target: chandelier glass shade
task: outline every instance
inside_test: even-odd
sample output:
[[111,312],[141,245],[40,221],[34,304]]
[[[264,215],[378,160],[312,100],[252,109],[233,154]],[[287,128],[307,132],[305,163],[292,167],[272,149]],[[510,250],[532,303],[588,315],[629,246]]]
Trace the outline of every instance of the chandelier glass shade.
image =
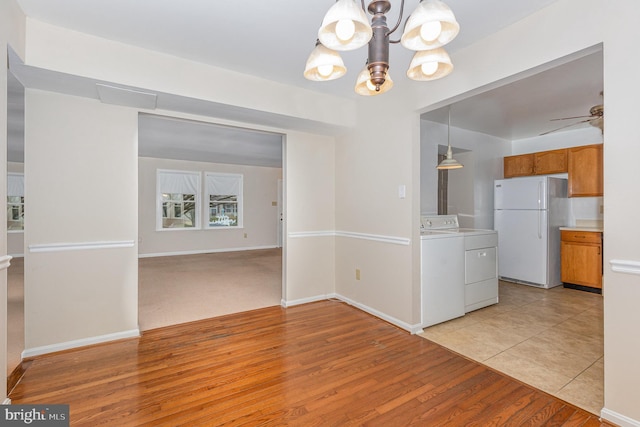
[[411,15],[407,21],[404,32],[401,38],[401,42],[404,47],[411,50],[420,51],[439,48],[453,40],[459,32],[460,28],[451,9],[443,2],[439,0],[423,0]]
[[369,70],[366,65],[361,71],[358,76],[356,82],[355,88],[355,92],[360,95],[367,96],[371,96],[381,94],[386,92],[393,87],[393,82],[389,73],[387,72],[384,83],[380,87],[376,92],[376,85],[372,82]]
[[353,50],[361,47],[367,44],[372,36],[372,29],[367,17],[362,7],[357,4],[355,0],[339,0],[329,9],[324,18],[322,24],[318,32],[318,38],[323,45],[332,50],[343,51]]
[[436,80],[451,73],[453,69],[453,65],[449,56],[443,48],[436,48],[438,49],[419,51],[415,53],[407,71],[407,76],[413,80],[422,81]]
[[319,42],[317,42],[316,46],[310,55],[307,61],[304,73],[305,78],[315,81],[324,81],[333,80],[343,76],[346,72],[346,68],[340,55],[335,51],[327,48]]
[[370,23],[365,13],[363,0],[337,0],[326,14],[319,29],[316,47],[308,59],[304,74],[307,79],[317,81],[337,79],[347,72],[338,51],[354,50],[368,44],[368,53],[366,70],[369,75],[368,79],[362,71],[358,76],[355,88],[356,93],[363,95],[377,95],[388,91],[394,85],[388,75],[389,65],[389,43],[400,43],[406,48],[417,51],[406,74],[409,78],[419,81],[427,81],[442,78],[452,72],[453,66],[450,57],[442,47],[456,37],[460,28],[451,9],[440,0],[421,0],[418,6],[405,22],[403,34],[399,40],[390,40],[390,36],[401,25],[404,8],[404,0],[402,0],[397,24],[391,29],[387,26],[386,15],[391,8],[391,2],[387,0],[373,0],[369,2],[367,10],[372,16]]

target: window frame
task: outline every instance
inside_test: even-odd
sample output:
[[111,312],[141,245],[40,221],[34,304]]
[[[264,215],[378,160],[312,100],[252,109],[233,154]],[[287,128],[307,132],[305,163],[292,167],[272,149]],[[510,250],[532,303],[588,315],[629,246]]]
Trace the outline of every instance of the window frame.
[[[24,219],[25,206],[24,183],[24,172],[7,172],[7,181],[9,181],[11,176],[15,176],[21,180],[21,194],[17,194],[11,195],[10,193],[9,184],[7,190],[6,206],[7,214],[7,233],[24,233],[25,228]],[[9,208],[11,206],[17,206],[21,207],[21,211],[23,218],[22,225],[22,229],[9,229],[9,222],[12,215],[10,215]],[[21,203],[9,203],[9,197],[21,197]]]
[[[175,170],[167,169],[156,169],[156,231],[188,231],[201,229],[201,202],[202,186],[201,171],[195,171]],[[193,227],[163,227],[163,221],[164,206],[163,194],[180,194],[184,197],[185,194],[193,194],[185,192],[180,193],[163,191],[162,176],[167,174],[171,174],[188,176],[194,178],[196,183],[196,187],[193,201],[187,201],[195,204],[194,211],[194,223]],[[184,198],[181,202],[182,208],[186,202]]]
[[[208,230],[219,230],[240,229],[244,228],[243,220],[244,212],[243,191],[244,175],[239,173],[204,172],[204,194],[202,206],[203,206],[203,229]],[[236,178],[238,187],[236,198],[237,198],[236,204],[237,216],[236,225],[211,225],[210,219],[211,205],[211,201],[210,196],[215,195],[211,193],[208,183],[210,177]]]

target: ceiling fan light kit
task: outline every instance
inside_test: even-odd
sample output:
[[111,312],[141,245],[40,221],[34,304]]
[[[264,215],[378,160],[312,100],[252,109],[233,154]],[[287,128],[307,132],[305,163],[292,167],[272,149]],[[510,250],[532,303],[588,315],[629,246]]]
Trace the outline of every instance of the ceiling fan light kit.
[[456,37],[460,28],[451,9],[441,0],[421,0],[418,6],[406,21],[403,34],[399,40],[390,40],[390,36],[401,24],[404,11],[404,0],[401,1],[401,7],[397,23],[391,30],[387,24],[386,15],[391,8],[391,2],[387,0],[373,0],[368,4],[367,11],[372,15],[371,22],[366,18],[364,0],[359,4],[354,0],[337,0],[326,14],[319,29],[316,47],[308,59],[304,74],[307,79],[317,81],[333,80],[345,74],[346,70],[342,61],[335,58],[334,54],[339,58],[338,51],[345,51],[357,49],[367,44],[368,48],[367,64],[368,78],[362,82],[367,75],[361,72],[358,76],[355,88],[356,93],[367,96],[377,95],[388,91],[393,85],[388,73],[389,67],[389,43],[400,43],[407,49],[417,51],[407,72],[409,78],[419,81],[428,81],[444,77],[452,72],[453,66],[448,54],[441,48]]

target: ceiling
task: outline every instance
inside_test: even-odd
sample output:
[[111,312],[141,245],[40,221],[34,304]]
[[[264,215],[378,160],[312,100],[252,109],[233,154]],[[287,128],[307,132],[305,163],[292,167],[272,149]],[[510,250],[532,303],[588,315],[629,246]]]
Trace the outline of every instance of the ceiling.
[[[309,82],[302,75],[305,61],[314,46],[320,21],[334,0],[301,1],[285,0],[254,0],[213,2],[209,0],[183,0],[179,2],[150,0],[16,0],[27,16],[45,22],[79,31],[307,89],[345,97],[358,97],[353,92],[354,79],[366,60],[366,48],[341,54],[348,70],[346,77],[330,82]],[[452,125],[508,139],[530,137],[551,129],[549,118],[587,114],[591,106],[602,102],[602,54],[593,56],[458,102],[451,107]],[[271,150],[261,150],[256,161],[274,162],[274,150],[281,150],[281,136],[265,133],[249,132],[245,129],[214,127],[205,137],[201,124],[176,120],[164,120],[141,117],[140,152],[162,154],[173,150],[172,156],[193,156],[196,150],[207,152],[215,159],[226,153],[228,162],[250,162],[253,149],[261,147],[257,141],[262,137]],[[446,47],[451,54],[551,4],[556,0],[515,1],[511,0],[446,0],[461,25],[460,35]],[[324,133],[333,131],[315,123],[293,122],[288,118],[265,112],[249,111],[169,94],[158,94],[158,108],[263,125],[301,129]],[[25,86],[95,98],[95,83],[105,83],[21,65],[14,62],[12,69]],[[396,85],[423,85],[428,83],[411,81],[403,75],[413,53],[398,45],[390,46],[391,72]],[[444,122],[443,109],[424,114],[424,119]],[[182,155],[169,137],[161,141],[161,134],[181,136]],[[390,27],[397,19],[398,1],[392,1],[392,9],[388,16]],[[405,17],[418,2],[407,1]]]

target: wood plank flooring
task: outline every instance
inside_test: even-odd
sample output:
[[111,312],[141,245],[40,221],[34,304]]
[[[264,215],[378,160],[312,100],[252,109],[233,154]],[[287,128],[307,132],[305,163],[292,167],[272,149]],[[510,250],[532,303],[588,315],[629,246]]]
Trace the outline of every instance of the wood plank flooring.
[[609,426],[596,416],[454,353],[430,341],[410,334],[348,305],[334,301],[324,301],[288,308],[272,307],[148,331],[142,337],[39,357],[32,361],[23,378],[10,395],[13,403],[69,404],[72,426],[282,426],[347,426],[356,425],[379,426],[502,426]]

